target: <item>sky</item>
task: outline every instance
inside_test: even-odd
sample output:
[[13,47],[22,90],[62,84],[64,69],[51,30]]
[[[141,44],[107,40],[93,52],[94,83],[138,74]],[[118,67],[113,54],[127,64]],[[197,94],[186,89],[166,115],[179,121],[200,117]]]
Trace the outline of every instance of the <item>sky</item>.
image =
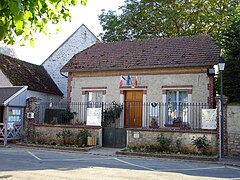
[[72,19],[71,22],[65,22],[62,24],[62,28],[60,32],[56,34],[55,29],[58,26],[49,26],[49,30],[51,34],[50,38],[41,34],[35,34],[35,43],[34,48],[27,46],[22,47],[18,44],[16,44],[12,47],[17,55],[17,58],[35,64],[40,64],[45,61],[51,53],[63,43],[77,28],[83,24],[85,24],[92,33],[97,36],[102,32],[102,29],[97,16],[101,14],[101,9],[112,10],[118,10],[118,7],[124,4],[124,0],[88,0],[87,6],[78,5],[71,8]]

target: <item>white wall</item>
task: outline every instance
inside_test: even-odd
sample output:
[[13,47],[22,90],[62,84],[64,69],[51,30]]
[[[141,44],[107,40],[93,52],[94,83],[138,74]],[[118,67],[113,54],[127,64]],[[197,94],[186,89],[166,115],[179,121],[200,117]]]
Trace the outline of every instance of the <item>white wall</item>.
[[78,30],[74,33],[54,52],[49,57],[46,61],[42,64],[52,78],[64,95],[64,99],[66,100],[67,94],[67,78],[63,77],[60,73],[61,68],[77,53],[96,43],[97,39],[83,24]]
[[[206,73],[182,74],[173,74],[181,69],[178,70],[172,70],[165,74],[163,70],[161,75],[160,70],[152,70],[152,72],[156,72],[156,71],[160,73],[159,75],[141,75],[141,72],[138,72],[138,78],[140,86],[147,86],[146,102],[150,102],[155,101],[159,102],[163,102],[162,97],[162,86],[177,86],[192,85],[192,102],[207,102],[209,95],[208,85],[209,81]],[[106,92],[106,102],[111,102],[113,101],[120,102],[119,76],[104,76],[107,75],[107,71],[105,75],[98,74],[95,71],[94,74],[89,73],[94,77],[89,77],[83,76],[82,78],[80,73],[73,73],[73,78],[71,82],[72,89],[71,94],[71,102],[82,102],[82,87],[107,87]],[[148,71],[142,70],[146,73]],[[135,88],[134,90],[139,90]]]
[[61,98],[63,97],[59,96],[46,93],[39,92],[35,91],[28,90],[27,93],[27,98],[34,97],[38,98],[40,101],[41,102],[51,102],[49,101],[54,102],[59,102],[63,99]]
[[0,69],[0,86],[12,86],[12,85],[8,79],[7,77],[6,79],[6,77]]

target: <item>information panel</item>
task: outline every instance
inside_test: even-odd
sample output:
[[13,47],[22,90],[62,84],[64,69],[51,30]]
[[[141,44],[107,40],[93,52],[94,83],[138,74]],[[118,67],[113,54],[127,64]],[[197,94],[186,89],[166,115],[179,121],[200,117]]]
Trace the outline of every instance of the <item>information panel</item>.
[[101,126],[101,125],[102,109],[100,108],[87,108],[87,120],[86,125],[93,126]]
[[215,129],[217,128],[216,121],[216,109],[202,109],[202,129]]

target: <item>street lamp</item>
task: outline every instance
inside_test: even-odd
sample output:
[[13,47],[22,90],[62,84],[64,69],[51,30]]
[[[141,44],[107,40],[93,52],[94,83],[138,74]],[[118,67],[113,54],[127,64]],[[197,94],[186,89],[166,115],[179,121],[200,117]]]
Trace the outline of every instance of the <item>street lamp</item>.
[[218,67],[220,78],[220,100],[219,105],[220,103],[219,108],[220,106],[219,114],[220,118],[219,119],[219,140],[220,138],[219,145],[219,157],[220,161],[221,159],[224,155],[224,136],[223,119],[223,86],[222,77],[222,73],[225,67],[224,57],[223,59],[223,57],[219,57],[218,62]]

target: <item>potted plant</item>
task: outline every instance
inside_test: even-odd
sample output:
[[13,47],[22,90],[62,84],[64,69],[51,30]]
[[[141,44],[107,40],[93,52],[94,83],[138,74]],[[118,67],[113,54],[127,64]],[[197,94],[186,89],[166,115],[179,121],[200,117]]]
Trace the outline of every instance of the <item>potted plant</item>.
[[148,127],[153,128],[159,128],[159,126],[157,121],[153,116],[152,119],[150,123],[150,126]]
[[181,117],[176,117],[178,118],[174,118],[173,121],[173,127],[179,127],[183,124],[182,123]]
[[119,104],[115,103],[117,102],[112,102],[112,106],[110,106],[107,108],[103,110],[103,118],[102,125],[106,127],[113,125],[118,118],[120,118],[120,116],[123,110],[123,106]]
[[181,128],[179,129],[191,129],[191,127],[189,123],[187,122],[182,122]]
[[71,120],[75,117],[73,116],[77,114],[76,112],[70,112],[72,111],[68,108],[63,112],[61,113],[62,123],[63,124],[70,124]]

